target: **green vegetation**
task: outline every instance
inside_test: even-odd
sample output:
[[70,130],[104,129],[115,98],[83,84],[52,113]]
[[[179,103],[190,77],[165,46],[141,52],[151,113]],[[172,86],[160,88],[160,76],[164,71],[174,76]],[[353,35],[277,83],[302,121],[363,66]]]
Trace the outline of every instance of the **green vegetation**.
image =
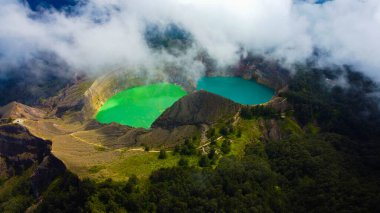
[[175,156],[167,154],[165,159],[158,159],[160,154],[153,152],[140,152],[126,157],[123,159],[109,165],[106,165],[106,169],[101,171],[104,177],[112,177],[116,180],[126,180],[124,179],[133,175],[137,175],[140,178],[147,179],[152,172],[158,169],[176,166],[180,156]]
[[231,149],[231,144],[230,140],[226,139],[225,139],[222,144],[221,149],[221,151],[225,154],[226,154],[230,153]]
[[259,105],[255,106],[245,106],[241,109],[240,116],[244,119],[250,119],[262,117],[265,118],[278,118],[278,114],[274,109],[267,106]]
[[[364,139],[366,140],[380,137],[380,113],[378,105],[380,99],[374,95],[379,90],[375,83],[361,74],[348,69],[336,71],[311,69],[306,67],[300,67],[297,73],[289,84],[289,91],[281,95],[286,97],[294,109],[294,115],[302,126],[312,122],[318,123],[322,130],[342,134],[354,139]],[[341,76],[346,76],[342,79],[347,82],[340,84],[336,82],[342,81]]]
[[144,144],[143,147],[144,147],[144,151],[149,152],[150,151],[150,147],[149,146]]
[[106,167],[103,166],[96,165],[89,168],[89,173],[90,173],[94,174],[99,172],[100,171]]
[[202,167],[209,167],[211,164],[209,159],[208,156],[204,155],[202,155],[199,161],[199,166]]
[[24,212],[27,208],[31,206],[34,200],[33,196],[31,194],[31,184],[29,178],[31,174],[31,170],[28,170],[23,174],[19,176],[15,176],[1,183],[0,184],[0,212]]
[[[347,167],[346,155],[336,149],[334,144],[347,142],[345,138],[336,134],[326,133],[315,135],[306,133],[301,137],[294,137],[288,136],[280,141],[259,141],[247,144],[241,159],[231,156],[222,158],[214,169],[210,168],[212,155],[202,155],[199,163],[202,168],[191,166],[184,166],[186,161],[181,158],[180,166],[162,169],[154,172],[150,175],[149,182],[144,188],[134,175],[126,183],[107,180],[101,183],[97,183],[87,180],[82,181],[79,189],[55,191],[49,195],[42,206],[56,207],[63,206],[56,203],[51,197],[64,197],[58,202],[75,200],[75,196],[86,194],[87,196],[81,205],[82,211],[119,212],[137,212],[146,211],[169,212],[177,211],[192,212],[210,212],[222,209],[227,212],[234,211],[269,212],[372,212],[378,208],[379,199],[378,194],[378,185],[369,184],[351,168]],[[64,199],[68,196],[74,196],[70,199]],[[48,209],[53,212],[57,209]],[[61,189],[62,185],[57,186]]]
[[166,159],[167,157],[166,151],[163,149],[161,149],[159,153],[158,159]]
[[94,146],[95,150],[100,151],[106,151],[107,149],[105,147],[101,146],[95,146],[95,148]]
[[189,161],[188,160],[184,158],[180,158],[180,160],[178,162],[178,166],[181,167],[188,167],[189,165]]
[[185,155],[189,156],[192,155],[196,155],[198,153],[196,147],[195,142],[197,141],[186,139],[185,140],[184,144],[180,145],[177,145],[174,150],[174,154],[179,153],[181,155]]

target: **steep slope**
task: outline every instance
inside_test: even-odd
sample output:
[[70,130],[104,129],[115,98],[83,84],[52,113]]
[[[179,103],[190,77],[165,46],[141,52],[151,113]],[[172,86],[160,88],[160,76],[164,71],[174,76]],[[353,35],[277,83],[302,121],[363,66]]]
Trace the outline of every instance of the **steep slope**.
[[128,75],[126,72],[121,71],[117,70],[119,71],[112,72],[108,74],[98,78],[93,83],[84,94],[84,98],[83,101],[84,105],[82,111],[84,119],[92,119],[100,108],[106,101],[109,98],[118,92],[129,87],[135,86],[144,84],[140,77],[139,78]]
[[159,127],[166,128],[173,128],[177,126],[189,125],[208,124],[212,124],[219,121],[226,120],[234,116],[240,109],[240,105],[234,102],[217,95],[204,91],[198,91],[182,98],[169,108],[153,123],[152,127],[155,128]]

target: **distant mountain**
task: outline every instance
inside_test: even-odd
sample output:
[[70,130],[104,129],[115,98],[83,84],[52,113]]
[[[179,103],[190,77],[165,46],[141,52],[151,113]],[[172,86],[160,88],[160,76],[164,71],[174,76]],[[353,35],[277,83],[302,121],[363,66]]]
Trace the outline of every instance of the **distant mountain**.
[[10,102],[15,101],[20,102],[24,104],[33,105],[46,98],[57,94],[59,90],[63,89],[72,79],[72,73],[68,74],[71,70],[65,62],[50,54],[38,54],[40,55],[31,60],[20,62],[17,66],[7,67],[0,67],[0,106],[7,104]]

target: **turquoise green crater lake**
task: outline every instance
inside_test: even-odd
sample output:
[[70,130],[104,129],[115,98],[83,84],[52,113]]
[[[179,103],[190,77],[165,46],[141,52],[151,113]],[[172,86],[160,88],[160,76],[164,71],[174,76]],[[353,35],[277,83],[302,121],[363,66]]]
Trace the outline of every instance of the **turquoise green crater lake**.
[[224,97],[238,103],[248,105],[261,104],[267,102],[273,98],[274,94],[274,90],[270,88],[256,82],[252,80],[246,80],[242,78],[236,77],[203,77],[198,81],[197,86],[197,90],[204,90]]
[[138,128],[150,128],[151,124],[168,108],[179,99],[187,94],[180,86],[168,83],[161,83],[136,87],[125,90],[118,93],[106,101],[104,105],[100,109],[95,118],[101,123],[107,123],[115,122],[120,124]]

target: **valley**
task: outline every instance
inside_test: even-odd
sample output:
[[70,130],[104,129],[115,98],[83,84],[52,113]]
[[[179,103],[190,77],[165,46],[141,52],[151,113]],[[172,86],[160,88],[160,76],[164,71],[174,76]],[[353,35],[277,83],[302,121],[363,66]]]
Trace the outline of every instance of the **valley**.
[[[20,109],[9,110],[8,108],[1,108],[10,112],[22,111],[23,115],[15,113],[11,116],[13,122],[26,127],[34,135],[45,140],[52,140],[52,153],[64,163],[68,169],[76,174],[81,178],[91,178],[97,181],[101,181],[110,178],[117,181],[126,181],[133,174],[140,178],[148,178],[151,173],[158,169],[176,166],[181,156],[170,154],[175,147],[190,139],[201,153],[206,154],[210,151],[210,140],[207,136],[214,125],[223,127],[224,123],[232,118],[233,128],[240,129],[242,125],[238,115],[240,106],[231,101],[204,91],[197,91],[185,96],[159,116],[150,129],[129,127],[115,123],[107,124],[101,124],[93,118],[99,118],[96,112],[104,110],[104,106],[108,106],[106,97],[110,97],[126,86],[122,82],[128,81],[130,86],[133,80],[128,80],[118,72],[98,78],[90,84],[86,81],[81,81],[63,90],[56,96],[44,101],[45,107],[44,112],[33,116],[37,109],[21,105]],[[259,134],[253,138],[237,138],[232,147],[233,153],[241,153],[247,141],[259,139]],[[159,151],[163,149],[167,150],[169,157],[163,160],[158,160]],[[189,155],[188,159],[195,167],[198,163],[197,157]],[[93,105],[92,100],[98,101],[100,97],[104,97],[103,101],[106,105]],[[225,136],[218,136],[217,141],[225,141]],[[124,112],[117,112],[118,116],[122,116]],[[143,115],[135,119],[145,119]],[[254,128],[258,128],[256,123],[252,123]],[[89,89],[83,89],[84,84]],[[85,118],[90,116],[89,112],[93,114],[90,118]],[[106,86],[112,84],[116,86]],[[87,110],[95,106],[92,110]],[[119,87],[115,85],[123,85]]]

